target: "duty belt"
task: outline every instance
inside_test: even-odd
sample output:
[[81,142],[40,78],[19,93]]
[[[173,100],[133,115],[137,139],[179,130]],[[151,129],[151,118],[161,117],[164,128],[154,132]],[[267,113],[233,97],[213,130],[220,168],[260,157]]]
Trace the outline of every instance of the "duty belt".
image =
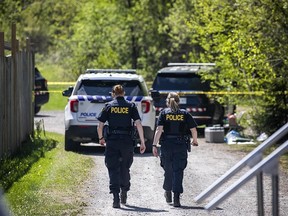
[[127,135],[131,135],[131,131],[123,130],[111,130],[111,134]]
[[164,137],[169,138],[182,138],[184,136],[178,135],[164,135]]
[[181,135],[164,135],[165,138],[172,138],[177,139],[175,138],[179,139],[183,139],[185,137]]

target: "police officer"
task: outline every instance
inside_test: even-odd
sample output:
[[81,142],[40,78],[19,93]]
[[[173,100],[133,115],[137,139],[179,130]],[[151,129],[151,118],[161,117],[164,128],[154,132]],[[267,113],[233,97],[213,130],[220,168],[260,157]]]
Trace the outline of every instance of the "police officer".
[[[188,155],[187,151],[187,147],[191,145],[198,146],[197,135],[197,131],[196,129],[197,125],[192,116],[185,110],[179,108],[179,97],[177,93],[173,92],[168,94],[166,101],[167,108],[163,109],[160,113],[154,138],[153,145],[153,155],[158,157],[158,152],[157,145],[161,136],[161,153],[160,157],[161,161],[161,165],[164,170],[164,181],[163,188],[165,191],[164,195],[167,203],[172,203],[172,191],[174,195],[173,202],[173,207],[180,207],[180,194],[183,193],[183,180],[184,170],[187,165],[187,159]],[[193,139],[191,143],[190,137],[191,133]]]
[[[124,89],[121,85],[115,85],[112,90],[112,95],[114,100],[106,104],[102,111],[98,116],[99,124],[97,131],[98,131],[99,143],[103,146],[106,142],[105,157],[105,164],[108,169],[109,177],[110,180],[109,185],[110,191],[113,195],[113,208],[120,208],[120,203],[119,194],[121,188],[121,192],[120,196],[122,204],[126,204],[127,198],[127,192],[130,188],[130,168],[133,161],[134,147],[133,140],[131,135],[133,127],[133,120],[137,128],[141,143],[140,148],[140,154],[144,153],[146,148],[144,140],[144,133],[139,114],[135,104],[124,99],[125,94]],[[108,122],[109,128],[109,136],[104,138],[103,135],[104,122]]]

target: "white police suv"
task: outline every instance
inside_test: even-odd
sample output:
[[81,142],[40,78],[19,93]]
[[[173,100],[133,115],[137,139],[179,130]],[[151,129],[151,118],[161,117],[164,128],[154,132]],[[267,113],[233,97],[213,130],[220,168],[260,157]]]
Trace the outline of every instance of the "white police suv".
[[112,87],[117,84],[121,84],[125,90],[125,99],[135,103],[138,109],[143,127],[146,144],[146,150],[151,152],[155,126],[156,113],[152,98],[150,96],[145,81],[141,75],[136,74],[136,70],[108,69],[87,69],[85,74],[80,75],[74,87],[69,88],[62,93],[63,96],[69,97],[68,102],[65,108],[65,151],[72,151],[77,150],[81,143],[98,143],[99,141],[97,130],[98,122],[97,117],[106,103],[113,99],[111,96]]

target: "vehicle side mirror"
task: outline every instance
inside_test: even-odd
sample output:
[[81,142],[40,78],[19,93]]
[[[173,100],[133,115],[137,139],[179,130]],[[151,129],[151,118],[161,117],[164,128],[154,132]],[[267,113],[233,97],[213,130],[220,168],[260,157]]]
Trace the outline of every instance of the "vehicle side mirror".
[[62,92],[62,96],[69,97],[71,96],[73,89],[73,88],[71,85],[70,87]]
[[160,99],[160,95],[159,91],[155,90],[151,90],[150,93],[150,94],[154,101],[159,101]]

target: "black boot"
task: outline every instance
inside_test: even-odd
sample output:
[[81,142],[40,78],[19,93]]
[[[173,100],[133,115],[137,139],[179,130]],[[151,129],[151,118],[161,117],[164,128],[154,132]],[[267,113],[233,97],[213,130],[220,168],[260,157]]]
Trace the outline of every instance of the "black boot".
[[120,204],[119,193],[114,192],[113,195],[113,208],[120,208]]
[[176,207],[180,207],[181,206],[180,201],[180,193],[175,192],[174,195],[174,201],[173,206]]
[[171,191],[165,191],[164,194],[165,199],[166,197],[166,202],[169,203],[173,202],[172,201],[172,195]]
[[123,191],[123,189],[120,194],[120,198],[121,204],[126,204],[127,200],[127,191]]

